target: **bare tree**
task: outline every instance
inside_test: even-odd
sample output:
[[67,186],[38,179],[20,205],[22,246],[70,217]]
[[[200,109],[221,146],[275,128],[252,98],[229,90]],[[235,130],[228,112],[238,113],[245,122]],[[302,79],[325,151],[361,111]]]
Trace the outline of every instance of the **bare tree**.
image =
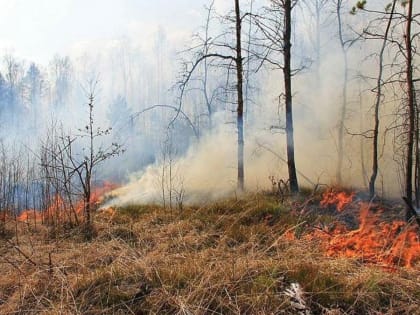
[[40,177],[42,180],[42,200],[40,209],[42,210],[42,223],[51,225],[58,228],[61,225],[68,224],[68,226],[79,225],[80,221],[77,206],[80,196],[78,186],[75,182],[74,172],[71,167],[71,164],[66,151],[67,149],[66,142],[67,134],[64,130],[63,126],[53,121],[47,131],[41,144],[40,153],[38,157],[40,162]]
[[242,55],[242,31],[243,21],[247,14],[241,13],[240,4],[240,0],[234,0],[234,17],[225,17],[225,20],[234,23],[234,45],[224,42],[219,42],[218,39],[223,36],[216,36],[215,40],[211,42],[209,41],[204,52],[201,51],[197,54],[196,59],[189,67],[186,65],[185,73],[180,85],[180,103],[179,110],[173,120],[177,118],[180,112],[184,96],[187,86],[191,79],[193,74],[199,65],[211,59],[215,59],[227,63],[222,66],[226,66],[228,73],[231,69],[233,63],[233,68],[236,74],[236,84],[235,88],[236,96],[236,106],[237,148],[237,190],[244,191],[245,176],[244,167],[244,96],[243,92],[244,78],[244,59]]
[[67,134],[63,132],[58,136],[58,140],[52,140],[53,145],[45,147],[43,157],[43,163],[48,177],[54,179],[57,183],[57,187],[53,190],[63,192],[68,201],[71,210],[74,212],[74,206],[72,200],[75,196],[81,196],[83,203],[83,209],[84,221],[87,227],[92,227],[92,221],[91,213],[93,209],[91,201],[93,180],[96,168],[104,161],[122,152],[122,146],[116,143],[105,146],[102,144],[97,145],[97,140],[110,133],[111,129],[102,129],[95,126],[94,113],[95,91],[97,82],[92,82],[89,87],[88,96],[88,121],[84,128],[79,129],[77,134]]
[[323,22],[322,17],[323,13],[326,9],[328,4],[328,0],[305,0],[300,2],[305,10],[308,12],[311,19],[310,23],[308,23],[311,29],[310,40],[312,45],[314,49],[315,57],[314,63],[316,76],[316,83],[318,84],[320,81],[320,75],[321,53],[321,38],[322,24]]
[[283,71],[284,96],[286,120],[286,124],[285,128],[286,134],[287,159],[290,191],[297,194],[299,188],[296,169],[293,118],[293,108],[292,77],[301,69],[292,69],[292,11],[297,4],[297,0],[270,0],[270,6],[263,8],[263,12],[253,16],[256,24],[262,35],[257,40],[256,46],[260,48],[263,52],[255,53],[255,57],[260,60],[261,64],[267,64],[275,69],[279,69]]
[[62,108],[67,105],[71,91],[72,80],[73,72],[73,67],[69,56],[63,57],[56,55],[50,64],[50,68],[53,82],[53,87],[52,104],[57,108]]
[[342,170],[344,155],[344,145],[345,123],[346,116],[347,112],[348,100],[348,82],[349,78],[348,55],[348,43],[344,36],[344,27],[342,19],[342,13],[344,5],[343,2],[345,0],[336,0],[336,14],[338,22],[338,36],[340,44],[343,60],[343,70],[344,68],[343,77],[342,102],[340,112],[339,124],[338,129],[338,158],[336,176],[337,184],[341,185],[342,181]]
[[[375,185],[379,169],[379,143],[380,133],[379,135],[380,127],[380,108],[384,98],[383,87],[385,83],[383,77],[384,77],[385,57],[385,51],[387,47],[392,24],[393,22],[395,9],[397,0],[393,0],[393,1],[388,12],[381,13],[381,17],[371,22],[369,26],[364,29],[363,36],[367,39],[372,39],[381,40],[382,42],[378,55],[378,73],[375,88],[371,91],[375,91],[374,112],[374,124],[371,137],[372,141],[372,172],[369,181],[369,190],[370,198],[374,198],[376,192]],[[372,30],[372,23],[375,22],[381,26],[385,20],[386,22],[386,26],[382,35],[378,30],[377,32]],[[356,6],[350,11],[354,14],[356,9],[368,11],[365,7],[365,2],[359,1]]]
[[235,59],[237,80],[237,125],[238,137],[237,141],[238,145],[238,181],[237,186],[239,191],[244,191],[244,131],[243,118],[244,108],[243,85],[244,78],[243,73],[242,43],[241,33],[242,35],[242,19],[240,11],[239,0],[235,0],[235,13],[236,35],[236,55]]
[[35,63],[31,63],[29,67],[23,80],[24,81],[25,95],[25,101],[28,103],[32,116],[31,122],[32,130],[36,130],[38,128],[39,122],[40,109],[42,97],[44,96],[46,88],[46,83],[43,74],[39,68]]
[[9,122],[14,126],[19,126],[21,121],[20,120],[20,116],[22,107],[21,90],[21,80],[23,76],[23,68],[21,63],[12,55],[9,54],[4,57],[4,59],[6,70],[5,76],[7,84],[6,100],[7,102],[8,114],[10,115]]
[[369,189],[370,197],[373,198],[375,194],[375,185],[378,172],[378,145],[379,137],[380,115],[379,117],[381,101],[383,97],[382,92],[382,82],[384,63],[384,54],[387,43],[396,3],[396,0],[394,0],[392,4],[391,13],[388,19],[386,28],[383,36],[383,40],[379,55],[378,76],[376,86],[376,94],[374,108],[374,122],[372,151],[372,173],[369,182]]
[[[404,183],[404,189],[406,205],[406,221],[416,218],[420,222],[413,204],[413,194],[417,203],[418,161],[419,146],[418,108],[415,97],[414,76],[415,66],[414,57],[417,51],[413,45],[419,36],[418,32],[412,32],[413,25],[417,25],[414,21],[418,14],[413,15],[413,1],[402,1],[403,11],[397,11],[397,5],[398,1],[394,1],[386,7],[384,12],[365,9],[366,1],[359,1],[351,12],[355,12],[356,8],[372,13],[384,16],[387,22],[384,34],[366,27],[363,34],[369,39],[380,39],[382,43],[379,55],[379,67],[375,90],[376,95],[374,107],[375,111],[375,123],[372,131],[373,145],[373,161],[372,174],[369,185],[370,194],[373,198],[375,191],[375,182],[378,170],[379,109],[383,99],[382,89],[384,85],[392,85],[397,92],[396,99],[400,99],[401,106],[395,108],[396,119],[389,128],[394,130],[396,134],[396,143],[402,144],[404,153],[400,157],[403,161]],[[386,48],[392,49],[393,56],[389,66],[391,72],[388,78],[382,79],[385,66],[384,53]],[[399,148],[394,148],[394,154],[398,154]],[[377,20],[383,22],[383,17]]]
[[[212,130],[213,126],[213,118],[212,120],[213,112],[213,103],[215,90],[210,97],[209,86],[209,62],[206,58],[203,62],[203,75],[202,86],[204,98],[208,116],[209,125],[209,129]],[[207,15],[206,19],[204,39],[203,46],[203,55],[208,55],[210,48],[209,44],[210,38],[210,28],[211,16],[213,11],[214,5],[214,1],[212,1],[210,5],[207,9]]]
[[412,42],[413,6],[413,0],[409,0],[405,2],[405,6],[407,6],[405,33],[405,42],[406,64],[406,71],[405,69],[406,80],[408,116],[408,132],[406,160],[406,197],[408,201],[406,213],[406,220],[408,221],[417,216],[413,209],[412,199],[413,197],[413,169],[414,163],[413,159],[415,139],[415,133],[419,132],[416,128],[415,123],[416,109],[413,78],[413,49]]
[[[90,226],[92,222],[91,219],[92,203],[91,205],[92,182],[94,171],[98,165],[107,159],[119,154],[122,149],[120,144],[112,143],[109,147],[105,148],[101,146],[97,148],[94,143],[96,139],[110,133],[111,129],[102,130],[101,128],[95,126],[93,113],[95,97],[95,90],[97,82],[91,83],[88,99],[89,117],[88,124],[82,129],[80,129],[81,134],[77,137],[66,136],[66,154],[73,168],[72,171],[76,173],[83,191],[84,209],[85,222]],[[73,143],[78,139],[87,139],[87,146],[83,149],[84,153],[81,159],[73,152]]]

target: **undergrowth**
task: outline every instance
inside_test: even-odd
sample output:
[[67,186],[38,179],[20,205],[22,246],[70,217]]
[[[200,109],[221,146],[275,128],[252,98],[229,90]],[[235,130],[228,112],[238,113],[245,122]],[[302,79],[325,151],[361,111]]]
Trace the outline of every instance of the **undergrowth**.
[[[313,210],[302,216],[302,207],[314,207],[317,199],[309,195],[279,203],[275,196],[256,194],[239,199],[224,200],[204,206],[184,206],[182,211],[164,209],[158,206],[131,205],[119,208],[111,215],[98,212],[95,217],[95,234],[91,240],[81,240],[76,236],[51,238],[46,227],[39,224],[36,229],[23,222],[19,227],[19,237],[1,243],[0,314],[264,314],[420,314],[418,307],[420,300],[420,268],[387,270],[378,266],[364,264],[355,259],[333,258],[325,256],[316,241],[300,238],[313,222],[329,224],[333,219],[328,214],[316,215]],[[297,237],[293,239],[281,237],[291,232]],[[301,292],[293,291],[297,285]]]

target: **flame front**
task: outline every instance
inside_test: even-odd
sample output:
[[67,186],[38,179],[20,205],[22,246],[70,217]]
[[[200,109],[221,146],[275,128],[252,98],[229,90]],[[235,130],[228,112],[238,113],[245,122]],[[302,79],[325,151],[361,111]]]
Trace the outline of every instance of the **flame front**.
[[[66,202],[65,198],[59,194],[55,194],[51,199],[48,206],[45,210],[28,209],[21,212],[17,219],[19,222],[42,222],[58,222],[71,221],[75,217],[81,218],[83,215],[85,207],[85,202],[82,197],[74,203]],[[116,184],[109,182],[104,182],[104,184],[99,187],[97,187],[92,191],[90,199],[90,204],[95,208],[102,200],[106,193],[110,192],[118,187]]]
[[[334,227],[326,230],[316,230],[304,237],[307,239],[317,239],[322,241],[322,245],[327,255],[335,257],[345,257],[358,259],[364,262],[378,264],[389,267],[402,266],[411,268],[420,262],[420,254],[419,227],[402,221],[384,222],[380,217],[381,211],[371,211],[376,205],[365,202],[360,202],[355,205],[359,213],[359,227],[355,230],[349,230],[344,224],[337,222]],[[334,192],[331,191],[324,194],[321,206],[331,205],[335,204],[338,212],[343,211],[344,207],[353,199],[354,194],[338,193],[334,196]]]
[[330,190],[325,192],[324,191],[323,197],[320,203],[321,207],[327,207],[330,205],[336,205],[337,211],[343,211],[346,206],[352,202],[354,197],[354,193],[353,192],[349,194],[345,192],[335,192],[334,190]]
[[331,237],[327,245],[327,254],[334,256],[342,256],[362,259],[363,261],[375,263],[382,263],[386,265],[394,265],[411,267],[420,260],[420,246],[417,227],[412,225],[408,225],[402,221],[395,221],[390,223],[380,222],[378,215],[371,212],[369,203],[360,203],[360,225],[358,229],[350,232],[338,233],[333,232]]

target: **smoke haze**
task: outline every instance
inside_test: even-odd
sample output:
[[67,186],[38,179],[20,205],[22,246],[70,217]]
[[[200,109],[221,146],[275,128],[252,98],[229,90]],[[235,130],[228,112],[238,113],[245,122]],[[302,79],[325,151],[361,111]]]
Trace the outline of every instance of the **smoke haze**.
[[[227,84],[227,74],[216,66],[209,72],[208,89],[215,91],[213,120],[215,127],[210,131],[205,117],[206,111],[199,75],[204,72],[201,68],[188,88],[181,108],[195,127],[200,129],[200,140],[196,139],[189,122],[181,117],[168,129],[179,103],[179,90],[176,84],[183,69],[182,61],[192,56],[180,52],[193,45],[192,33],[202,33],[206,12],[202,6],[208,2],[182,1],[173,2],[160,0],[154,2],[125,0],[117,4],[113,1],[44,1],[36,4],[19,1],[0,1],[10,14],[0,13],[0,47],[5,55],[2,70],[5,91],[2,97],[2,139],[6,144],[16,142],[35,151],[54,121],[73,134],[87,122],[87,105],[86,84],[93,79],[99,81],[95,99],[95,124],[104,128],[113,127],[112,134],[102,139],[104,145],[113,142],[121,143],[126,149],[125,154],[106,162],[96,174],[96,181],[108,179],[121,183],[122,187],[113,193],[113,204],[160,202],[168,198],[181,202],[203,202],[234,194],[236,190],[236,139],[234,94],[221,88],[231,88],[234,83]],[[296,157],[300,183],[304,186],[318,184],[334,184],[337,160],[337,133],[339,112],[342,100],[343,65],[333,12],[324,11],[321,41],[321,59],[316,68],[310,18],[299,7],[295,13],[294,68],[303,67],[293,80]],[[285,161],[284,109],[280,97],[283,84],[280,71],[267,67],[255,72],[252,67],[248,71],[245,131],[245,185],[248,190],[272,189],[271,175],[277,180],[287,179],[287,165]],[[366,57],[377,50],[379,42],[357,42],[349,51],[350,71],[343,174],[346,185],[365,189],[371,166],[371,140],[360,135],[371,128],[374,80],[357,80],[361,74],[374,78],[377,70],[377,60]],[[400,191],[400,166],[393,151],[394,134],[390,131],[381,141],[380,194],[397,195]],[[387,98],[381,112],[383,119],[382,132],[391,125],[395,105],[392,90],[385,91]],[[355,16],[346,13],[343,19],[355,29],[359,30],[367,23],[362,13]],[[232,8],[227,1],[216,1],[215,9],[224,13]],[[18,14],[24,26],[14,27],[13,17]],[[211,31],[217,33],[222,26],[212,20]],[[34,36],[28,36],[27,29],[33,19]],[[7,22],[15,32],[5,34]],[[353,38],[357,35],[347,29],[347,38]],[[254,10],[263,2],[255,1]],[[244,12],[250,7],[248,3],[243,5]]]

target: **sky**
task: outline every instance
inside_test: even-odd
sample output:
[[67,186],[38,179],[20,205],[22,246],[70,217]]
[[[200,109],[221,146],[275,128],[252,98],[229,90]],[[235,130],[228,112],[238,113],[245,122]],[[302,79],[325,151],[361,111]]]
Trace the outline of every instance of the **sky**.
[[[84,43],[99,41],[110,41],[127,37],[148,40],[147,34],[154,32],[162,25],[169,36],[186,37],[193,33],[202,23],[202,18],[205,14],[204,6],[210,2],[206,0],[0,0],[0,55],[11,53],[21,58],[41,63],[46,63],[56,54],[65,55],[84,46]],[[221,7],[226,6],[226,0],[217,0],[217,6]]]

